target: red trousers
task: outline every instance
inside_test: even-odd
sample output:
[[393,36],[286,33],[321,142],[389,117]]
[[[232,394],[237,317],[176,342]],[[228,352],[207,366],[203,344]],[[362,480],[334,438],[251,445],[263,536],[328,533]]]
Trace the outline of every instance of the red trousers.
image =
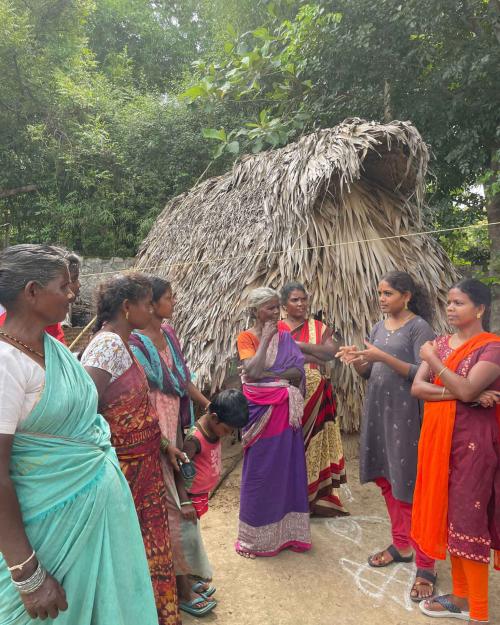
[[392,534],[392,541],[395,547],[399,550],[406,550],[409,548],[413,548],[415,552],[416,564],[418,568],[434,570],[435,561],[426,555],[411,538],[411,528],[412,504],[398,500],[393,496],[390,482],[385,478],[378,478],[374,481],[381,490],[385,500],[391,522]]

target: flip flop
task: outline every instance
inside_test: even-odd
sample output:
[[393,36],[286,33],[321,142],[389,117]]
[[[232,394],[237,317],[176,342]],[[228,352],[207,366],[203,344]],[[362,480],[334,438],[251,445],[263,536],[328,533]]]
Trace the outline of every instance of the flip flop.
[[[207,614],[213,610],[217,605],[215,601],[208,601],[204,598],[200,596],[188,602],[179,602],[179,609],[193,616],[199,617]],[[200,608],[194,607],[202,603],[206,603],[206,605]]]
[[422,597],[413,597],[411,593],[414,589],[418,591],[418,586],[432,586],[432,591],[430,595],[423,600],[428,601],[432,599],[434,594],[435,587],[437,580],[437,573],[433,573],[429,570],[417,568],[416,575],[415,577],[420,577],[428,581],[415,581],[413,585],[410,593],[410,598],[412,602],[419,603],[422,601]]
[[206,597],[210,597],[216,592],[216,588],[214,586],[210,586],[206,589],[204,588],[205,586],[205,582],[201,581],[197,581],[192,587],[192,591],[196,593]]
[[[422,600],[419,604],[420,611],[427,616],[435,618],[452,618],[469,621],[469,611],[463,611],[449,599],[450,595],[443,595],[428,599]],[[425,607],[425,602],[435,602],[442,606],[446,610],[438,611],[431,610]]]
[[[388,548],[369,557],[368,562],[369,566],[376,568],[382,568],[390,565],[394,563],[409,563],[413,561],[413,553],[408,556],[402,556],[395,546],[391,544]],[[393,559],[387,562],[382,559],[382,563],[378,564],[374,564],[374,558],[384,552],[382,551],[387,551],[391,555]]]

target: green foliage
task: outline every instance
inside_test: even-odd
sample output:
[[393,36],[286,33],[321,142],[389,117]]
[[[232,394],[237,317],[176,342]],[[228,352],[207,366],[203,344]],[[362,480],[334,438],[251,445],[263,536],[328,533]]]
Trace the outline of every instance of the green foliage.
[[[316,128],[332,126],[349,117],[411,119],[431,146],[433,182],[429,192],[430,220],[437,228],[484,222],[485,200],[469,190],[481,182],[490,201],[500,193],[499,169],[498,68],[500,64],[500,15],[497,2],[485,0],[309,0],[0,0],[0,189],[37,185],[37,192],[16,195],[0,201],[0,224],[10,223],[12,241],[59,241],[84,253],[107,256],[132,254],[167,199],[186,190],[203,175],[221,173],[241,154],[281,146]],[[485,263],[488,246],[484,229],[468,235],[456,233],[441,237],[456,262]]]
[[[498,168],[491,165],[500,142],[498,113],[500,52],[500,8],[491,0],[409,0],[403,3],[398,0],[338,0],[334,2],[288,3],[293,15],[284,18],[270,10],[262,14],[261,26],[237,36],[230,24],[225,24],[225,44],[218,57],[196,62],[196,79],[183,95],[202,110],[221,111],[239,102],[240,112],[224,130],[227,138],[225,146],[219,145],[214,156],[224,155],[233,140],[238,140],[242,151],[256,151],[284,144],[304,132],[335,125],[347,117],[357,116],[369,119],[411,119],[430,144],[433,157],[431,166],[434,177],[429,203],[435,207],[434,216],[446,223],[469,224],[485,218],[485,201],[480,197],[481,215],[468,207],[469,189],[480,181],[485,184],[487,198],[498,196]],[[465,235],[442,238],[452,256],[471,253],[483,259],[483,252],[475,252],[476,243]],[[458,239],[464,249],[459,252]]]
[[[218,146],[214,156],[219,157],[226,151],[236,155],[240,150],[258,152],[265,148],[284,145],[304,129],[316,117],[322,102],[314,92],[312,81],[307,78],[310,64],[314,59],[324,33],[333,23],[338,23],[342,17],[340,13],[328,13],[320,5],[305,4],[300,7],[293,19],[280,20],[276,17],[275,8],[271,3],[267,14],[268,24],[237,36],[232,24],[227,24],[223,55],[218,63],[200,60],[194,64],[200,79],[180,96],[192,103],[197,103],[201,111],[208,112],[218,111],[226,103],[238,103],[241,112],[249,114],[243,124],[224,134],[223,145]],[[221,137],[212,132],[205,132],[204,137],[221,141]]]

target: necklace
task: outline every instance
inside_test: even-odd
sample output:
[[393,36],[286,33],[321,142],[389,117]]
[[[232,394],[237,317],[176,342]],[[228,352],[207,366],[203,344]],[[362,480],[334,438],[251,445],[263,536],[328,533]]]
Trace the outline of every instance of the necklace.
[[36,355],[42,359],[44,359],[44,354],[30,347],[20,340],[14,337],[2,330],[0,330],[0,335],[4,336],[16,344],[21,346],[30,352]]
[[219,440],[219,438],[213,435],[210,435],[202,424],[198,421],[197,420],[196,425],[196,426],[201,432],[209,442],[215,441],[214,440],[214,439]]
[[411,312],[394,328],[389,330],[386,326],[386,330],[392,334],[403,327],[406,323],[408,321],[414,316]]

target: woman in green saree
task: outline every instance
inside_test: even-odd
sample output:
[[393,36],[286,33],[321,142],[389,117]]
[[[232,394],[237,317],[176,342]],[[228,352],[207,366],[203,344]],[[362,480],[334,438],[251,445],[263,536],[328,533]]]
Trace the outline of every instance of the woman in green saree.
[[34,617],[64,625],[157,625],[158,621],[148,567],[138,521],[130,491],[110,442],[109,428],[97,411],[97,394],[93,382],[67,348],[45,333],[44,328],[63,319],[73,298],[69,285],[69,275],[65,260],[55,248],[43,245],[19,245],[6,249],[0,257],[0,301],[10,314],[0,333],[0,553],[0,625],[27,625]]

